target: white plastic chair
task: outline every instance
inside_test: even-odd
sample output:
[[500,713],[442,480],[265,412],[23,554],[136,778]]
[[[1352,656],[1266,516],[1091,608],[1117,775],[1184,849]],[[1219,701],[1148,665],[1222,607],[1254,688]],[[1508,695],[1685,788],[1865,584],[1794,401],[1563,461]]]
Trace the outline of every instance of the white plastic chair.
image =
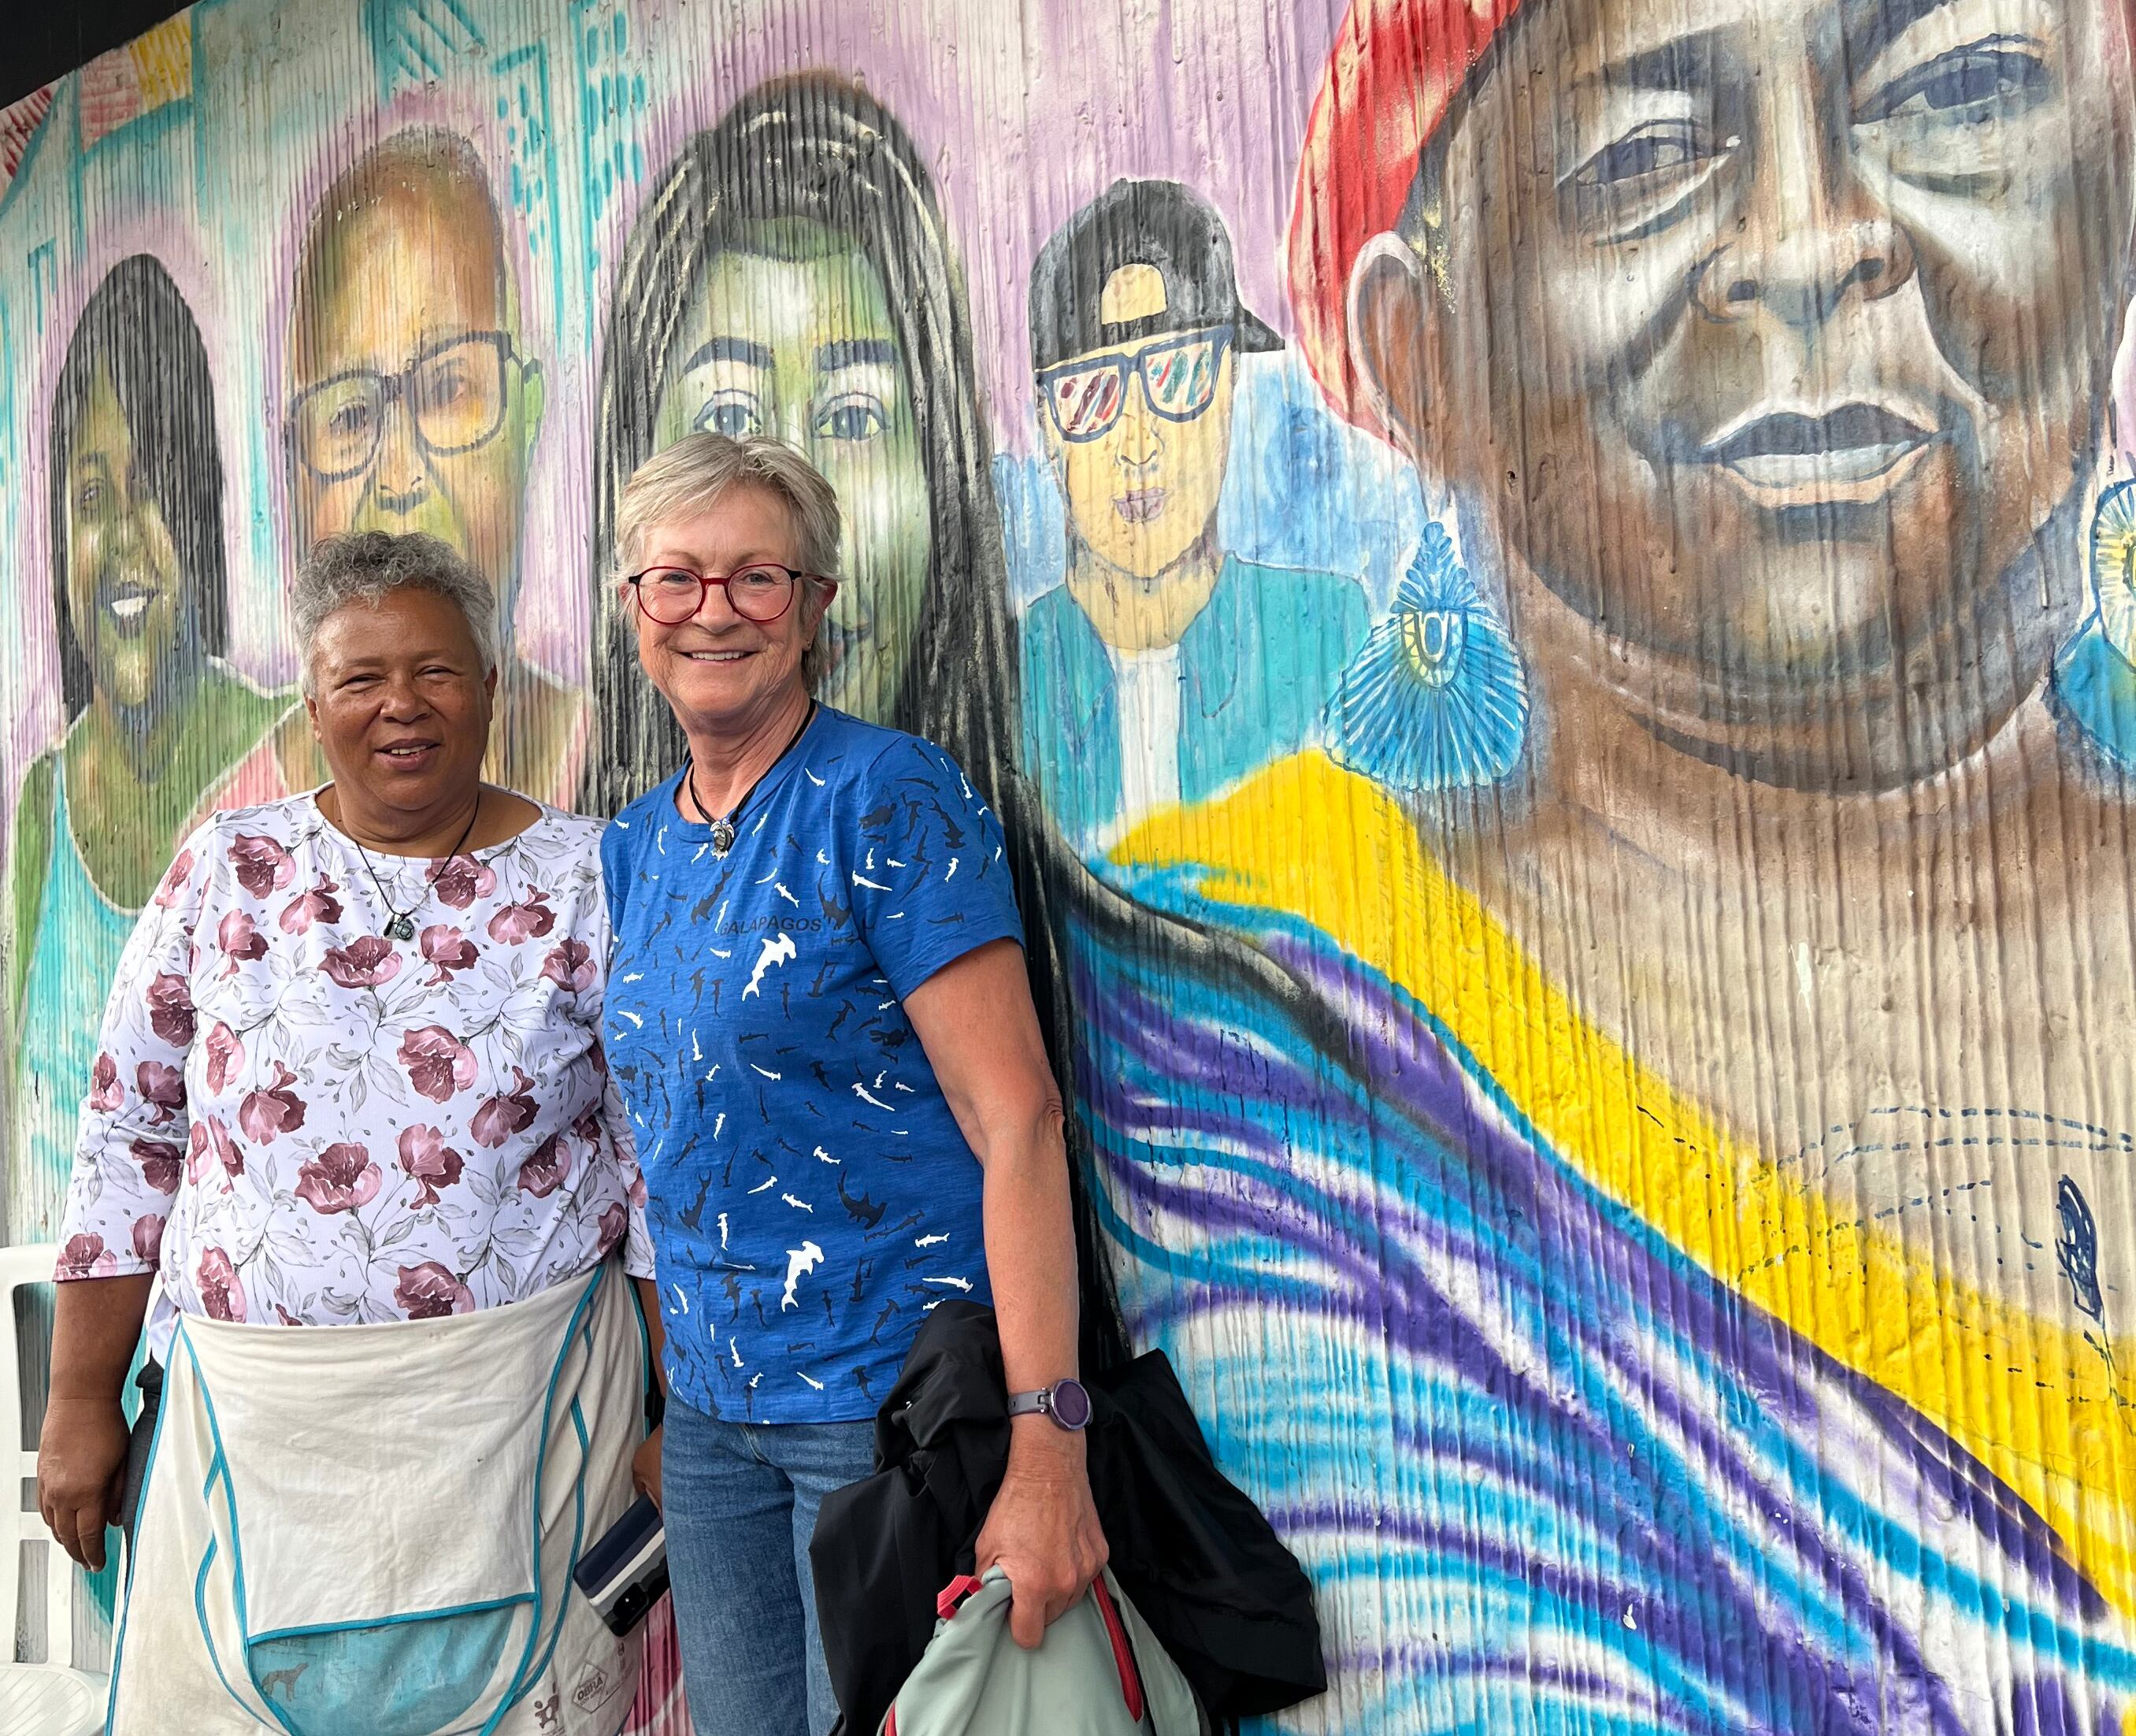
[[[0,1633],[6,1647],[0,1654],[0,1729],[11,1736],[96,1736],[103,1729],[108,1690],[107,1677],[73,1668],[75,1573],[71,1561],[54,1541],[35,1505],[17,1514],[10,1547],[0,1562]],[[21,1287],[51,1282],[58,1250],[46,1244],[0,1247],[0,1471],[11,1459],[20,1466],[15,1476],[34,1486],[37,1455],[20,1447],[23,1422],[15,1294]],[[39,1545],[45,1550],[46,1597],[46,1659],[41,1665],[14,1661],[22,1550]]]

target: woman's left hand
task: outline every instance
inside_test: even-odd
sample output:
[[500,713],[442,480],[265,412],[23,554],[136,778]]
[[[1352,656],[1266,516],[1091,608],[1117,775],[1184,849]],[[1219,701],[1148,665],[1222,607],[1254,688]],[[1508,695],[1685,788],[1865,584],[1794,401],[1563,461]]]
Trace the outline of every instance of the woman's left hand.
[[1027,1650],[1039,1646],[1046,1628],[1082,1596],[1109,1558],[1090,1488],[1083,1439],[1060,1430],[1041,1416],[1014,1422],[1007,1473],[977,1541],[975,1571],[982,1576],[993,1565],[1002,1567],[1014,1591],[1010,1616],[1011,1636]]

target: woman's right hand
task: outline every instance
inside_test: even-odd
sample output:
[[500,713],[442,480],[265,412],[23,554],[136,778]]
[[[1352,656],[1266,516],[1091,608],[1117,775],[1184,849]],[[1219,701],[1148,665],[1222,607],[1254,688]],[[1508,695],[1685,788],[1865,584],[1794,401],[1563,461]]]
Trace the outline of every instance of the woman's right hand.
[[634,1455],[632,1464],[634,1483],[641,1493],[649,1495],[657,1507],[661,1505],[662,1493],[661,1471],[663,1429],[657,1426]]
[[119,1398],[53,1398],[46,1407],[37,1461],[39,1511],[57,1541],[75,1561],[94,1571],[105,1565],[104,1528],[116,1520],[124,1489],[130,1433]]

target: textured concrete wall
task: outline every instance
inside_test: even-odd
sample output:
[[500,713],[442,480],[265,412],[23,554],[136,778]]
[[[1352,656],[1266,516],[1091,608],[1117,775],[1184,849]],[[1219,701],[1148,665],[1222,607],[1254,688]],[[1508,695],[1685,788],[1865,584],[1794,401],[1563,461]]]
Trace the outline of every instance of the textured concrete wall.
[[2129,1301],[2136,968],[2126,773],[2136,754],[2136,504],[2115,413],[2133,207],[2129,16],[2119,0],[566,0],[211,1],[0,116],[0,705],[9,858],[8,1236],[52,1234],[104,985],[176,839],[200,813],[315,780],[283,601],[297,550],[349,526],[434,529],[496,578],[513,627],[493,772],[541,796],[603,811],[669,768],[674,747],[614,627],[609,521],[619,477],[685,428],[770,429],[807,445],[851,514],[830,699],[941,740],[1022,819],[1101,1236],[1135,1337],[1172,1352],[1224,1466],[1272,1512],[1319,1584],[1336,1685],[1286,1725],[1338,1731],[2119,1730],[2135,1694]]

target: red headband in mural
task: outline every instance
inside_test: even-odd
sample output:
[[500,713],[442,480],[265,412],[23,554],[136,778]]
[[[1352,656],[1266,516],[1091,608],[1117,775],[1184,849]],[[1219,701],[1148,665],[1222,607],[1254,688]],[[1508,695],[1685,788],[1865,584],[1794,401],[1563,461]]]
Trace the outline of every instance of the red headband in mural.
[[1396,227],[1409,197],[1420,158],[1476,62],[1518,7],[1521,0],[1353,0],[1322,75],[1303,152],[1289,244],[1289,273],[1301,349],[1323,389],[1350,421],[1370,424],[1347,353],[1346,299],[1352,267],[1370,237]]

